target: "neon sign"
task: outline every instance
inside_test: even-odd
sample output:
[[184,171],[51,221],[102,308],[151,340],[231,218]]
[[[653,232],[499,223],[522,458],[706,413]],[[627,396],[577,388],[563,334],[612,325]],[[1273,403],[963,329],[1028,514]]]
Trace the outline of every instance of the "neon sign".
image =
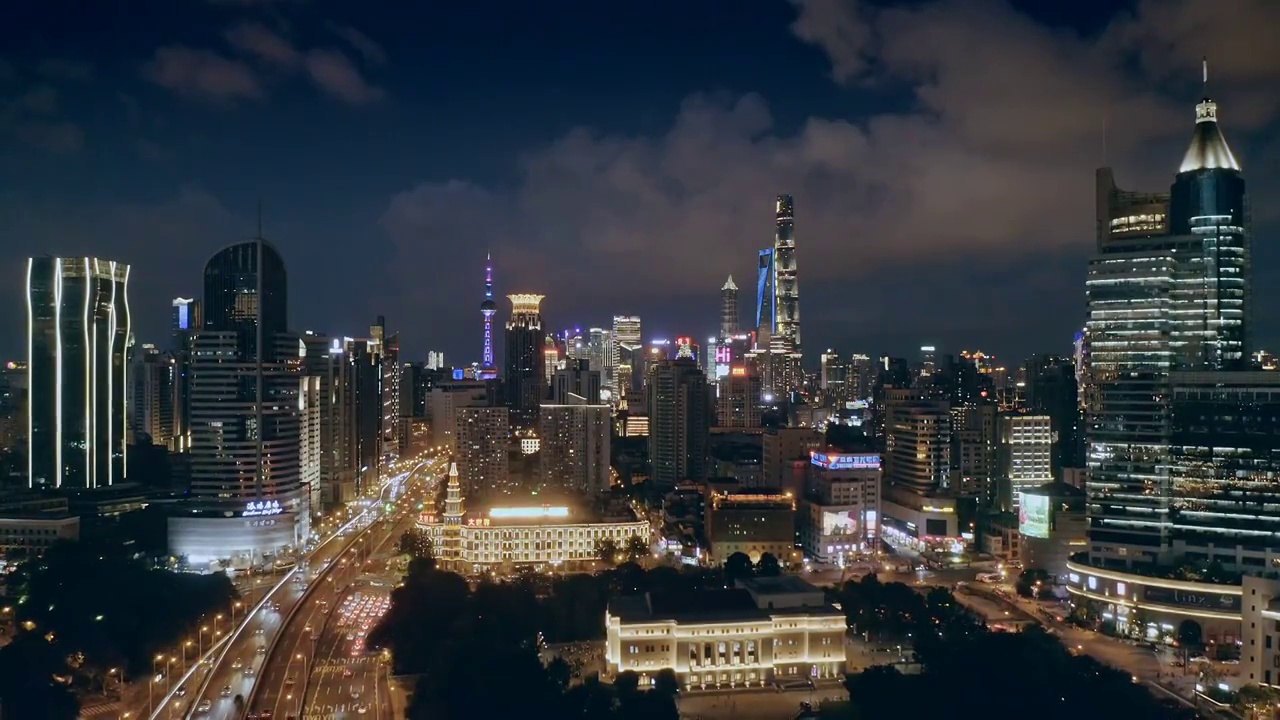
[[881,456],[876,454],[823,453],[811,452],[811,464],[829,470],[839,470],[856,469],[875,470],[881,468]]
[[726,345],[721,345],[716,348],[716,363],[723,364],[731,364],[733,361],[733,347]]
[[744,367],[733,367],[731,372],[732,376],[737,377],[745,377],[747,374],[747,369]]
[[246,504],[242,517],[257,517],[275,515],[283,513],[284,511],[279,502],[274,500],[268,501],[252,501]]

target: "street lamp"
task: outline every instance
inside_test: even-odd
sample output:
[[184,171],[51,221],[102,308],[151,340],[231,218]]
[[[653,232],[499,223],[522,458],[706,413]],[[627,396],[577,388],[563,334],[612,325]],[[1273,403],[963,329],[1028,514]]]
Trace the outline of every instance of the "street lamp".
[[182,656],[183,672],[185,673],[187,669],[187,650],[193,643],[187,638],[182,645]]
[[156,680],[156,676],[158,673],[157,666],[163,657],[163,655],[157,654],[153,659],[153,672],[148,680],[148,702],[149,714],[154,712],[153,695],[153,688]]
[[203,656],[203,637],[205,633],[209,632],[210,628],[207,626],[201,626],[199,630],[198,655]]

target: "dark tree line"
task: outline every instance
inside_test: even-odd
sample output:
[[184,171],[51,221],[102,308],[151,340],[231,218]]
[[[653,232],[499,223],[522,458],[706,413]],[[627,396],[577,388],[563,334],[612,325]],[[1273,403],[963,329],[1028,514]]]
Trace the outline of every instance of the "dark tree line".
[[1156,699],[1145,687],[1133,683],[1129,675],[1106,666],[1086,656],[1072,656],[1057,639],[1036,626],[1020,633],[993,632],[957,604],[949,589],[932,588],[923,594],[901,583],[881,583],[872,575],[846,583],[837,594],[852,631],[873,638],[910,640],[921,672],[907,675],[890,666],[877,666],[846,678],[851,703],[859,720],[899,720],[908,706],[910,717],[990,718],[1032,716],[1042,720],[1088,717],[1094,720],[1166,719],[1193,718],[1195,713],[1184,713],[1179,707]]
[[[532,578],[503,583],[483,581],[472,588],[461,575],[438,570],[431,559],[413,559],[401,587],[393,591],[391,608],[369,635],[369,646],[391,649],[394,673],[420,675],[409,714],[410,719],[448,717],[525,717],[535,708],[539,717],[634,718],[675,719],[674,676],[662,691],[641,692],[635,685],[634,675],[610,687],[591,679],[570,689],[571,670],[566,662],[556,659],[545,665],[539,658],[539,639],[585,639],[603,634],[604,603],[612,591],[683,582],[661,572],[651,582],[647,573],[632,564],[598,576],[572,575],[547,584]],[[500,677],[500,692],[494,692],[496,679]]]
[[17,633],[12,643],[0,650],[0,699],[8,716],[54,718],[75,716],[70,691],[74,686],[102,690],[115,682],[113,678],[150,674],[154,655],[177,645],[182,638],[193,635],[202,617],[227,611],[238,593],[226,575],[195,575],[155,569],[114,546],[69,543],[53,546],[43,557],[25,562],[7,580]]

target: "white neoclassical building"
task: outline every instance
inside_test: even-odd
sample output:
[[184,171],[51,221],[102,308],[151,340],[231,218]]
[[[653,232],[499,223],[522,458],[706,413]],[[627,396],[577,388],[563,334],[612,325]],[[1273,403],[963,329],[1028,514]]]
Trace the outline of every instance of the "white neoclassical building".
[[650,594],[619,598],[610,603],[606,615],[607,634],[605,656],[610,677],[629,670],[640,674],[642,685],[652,682],[654,674],[669,667],[688,689],[761,687],[766,685],[843,678],[846,667],[845,633],[847,621],[841,611],[826,603],[822,591],[796,576],[739,580],[738,588],[662,597]]

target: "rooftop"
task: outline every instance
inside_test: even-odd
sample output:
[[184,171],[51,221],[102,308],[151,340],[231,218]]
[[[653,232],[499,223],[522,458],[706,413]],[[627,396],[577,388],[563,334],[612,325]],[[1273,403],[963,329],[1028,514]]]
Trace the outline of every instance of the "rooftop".
[[1226,142],[1217,123],[1217,104],[1206,97],[1196,108],[1196,124],[1192,140],[1180,167],[1180,173],[1206,169],[1227,169],[1240,171],[1240,166]]
[[773,577],[754,577],[736,580],[736,584],[740,587],[749,591],[754,595],[809,593],[822,593],[821,589],[798,576],[792,575],[782,575]]

